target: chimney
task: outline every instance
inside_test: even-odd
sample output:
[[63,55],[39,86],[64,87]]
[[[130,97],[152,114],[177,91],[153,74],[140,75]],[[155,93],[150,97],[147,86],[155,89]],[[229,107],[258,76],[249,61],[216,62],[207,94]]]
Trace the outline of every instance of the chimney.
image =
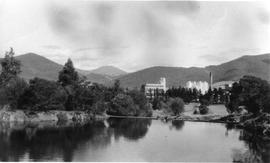
[[210,84],[210,88],[212,91],[213,78],[211,71],[210,74],[209,78],[210,80],[209,79]]

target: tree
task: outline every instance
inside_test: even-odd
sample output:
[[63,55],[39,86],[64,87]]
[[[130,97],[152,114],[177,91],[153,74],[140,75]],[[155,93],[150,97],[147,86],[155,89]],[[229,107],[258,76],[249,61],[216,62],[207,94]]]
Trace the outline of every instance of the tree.
[[145,86],[147,85],[143,84],[142,83],[140,90],[142,93],[145,93]]
[[129,90],[128,94],[133,100],[135,107],[138,108],[136,115],[139,116],[151,116],[152,114],[152,108],[150,106],[144,93],[143,93],[138,90],[135,89],[130,91]]
[[218,89],[218,94],[220,98],[219,97],[220,103],[223,103],[224,104],[226,100],[225,91],[221,88]]
[[67,100],[67,95],[65,90],[56,82],[38,78],[35,78],[30,80],[29,84],[30,84],[28,88],[26,89],[21,97],[18,101],[18,102],[22,109],[39,110],[64,110],[65,108],[65,104]]
[[16,77],[21,71],[20,67],[21,65],[20,60],[19,62],[16,58],[15,60],[13,48],[10,48],[10,50],[8,53],[7,51],[3,60],[1,60],[2,71],[0,75],[0,85],[6,82],[11,78]]
[[184,101],[180,98],[176,97],[178,98],[170,99],[169,101],[169,105],[171,109],[175,116],[176,115],[180,115],[178,114],[184,112]]
[[12,109],[20,109],[18,103],[19,99],[23,96],[24,91],[28,88],[28,84],[27,83],[24,79],[17,77],[12,77],[14,78],[10,78],[7,83],[3,84],[1,88],[0,89],[0,104],[4,105],[9,104]]
[[108,114],[114,115],[127,116],[131,116],[136,115],[138,108],[135,107],[133,100],[129,95],[126,95],[121,93],[112,99],[112,100],[110,104],[110,107],[108,111]]
[[216,88],[214,88],[213,93],[213,102],[217,104],[218,102],[219,104],[219,98],[218,89]]
[[58,81],[62,86],[64,86],[76,84],[77,81],[78,83],[79,77],[79,76],[73,65],[73,64],[70,58],[69,58],[65,64],[62,70],[59,72]]
[[155,97],[153,100],[152,104],[153,110],[160,110],[161,108],[160,100],[162,99]]
[[115,80],[113,88],[113,94],[115,97],[118,93],[123,92],[123,91],[120,86],[120,80],[116,79],[118,80]]
[[73,63],[69,57],[62,70],[59,72],[58,81],[65,89],[66,92],[68,96],[66,101],[65,106],[66,110],[72,110],[76,108],[77,107],[76,98],[75,96],[76,90],[79,86],[81,82],[78,74],[73,65]]
[[226,105],[228,109],[232,112],[237,111],[237,109],[241,106],[245,106],[249,113],[250,112],[256,114],[262,112],[270,112],[270,84],[266,81],[256,77],[250,76],[244,76],[244,77],[240,79],[239,83],[234,83],[231,92],[230,100]]

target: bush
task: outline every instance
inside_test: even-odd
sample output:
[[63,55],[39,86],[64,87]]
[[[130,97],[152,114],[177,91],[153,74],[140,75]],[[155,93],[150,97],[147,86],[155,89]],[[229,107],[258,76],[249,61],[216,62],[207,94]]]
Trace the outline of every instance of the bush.
[[205,105],[201,105],[200,104],[199,109],[200,114],[205,115],[203,114],[208,114],[209,112],[209,108]]
[[199,114],[200,111],[199,111],[197,107],[193,112],[193,114]]
[[184,112],[184,101],[180,98],[173,98],[172,100],[172,97],[169,101],[169,106],[171,109],[174,115],[178,115],[183,112]]

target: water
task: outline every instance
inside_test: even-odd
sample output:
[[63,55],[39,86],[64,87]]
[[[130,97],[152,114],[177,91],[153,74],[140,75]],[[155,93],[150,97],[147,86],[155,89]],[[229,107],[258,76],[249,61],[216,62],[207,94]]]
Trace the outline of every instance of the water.
[[35,126],[35,125],[28,126],[12,124],[0,124],[0,161],[147,161],[181,161],[230,162],[234,161],[253,162],[270,162],[270,143],[262,141],[242,130],[232,128],[224,124],[214,123],[194,122],[174,121],[164,122],[156,120],[140,119],[120,119],[112,118],[106,121],[95,122],[82,126],[62,127],[50,125]]

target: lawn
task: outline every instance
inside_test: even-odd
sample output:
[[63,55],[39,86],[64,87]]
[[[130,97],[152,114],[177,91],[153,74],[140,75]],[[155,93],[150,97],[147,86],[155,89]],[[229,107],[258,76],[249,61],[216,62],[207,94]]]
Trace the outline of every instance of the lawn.
[[[228,111],[227,113],[226,108],[223,104],[218,104],[214,105],[211,105],[207,108],[209,108],[209,114],[220,115],[224,116],[228,115]],[[199,106],[199,103],[192,103],[185,105],[185,110],[184,115],[193,115],[193,113],[195,109],[195,108]]]

